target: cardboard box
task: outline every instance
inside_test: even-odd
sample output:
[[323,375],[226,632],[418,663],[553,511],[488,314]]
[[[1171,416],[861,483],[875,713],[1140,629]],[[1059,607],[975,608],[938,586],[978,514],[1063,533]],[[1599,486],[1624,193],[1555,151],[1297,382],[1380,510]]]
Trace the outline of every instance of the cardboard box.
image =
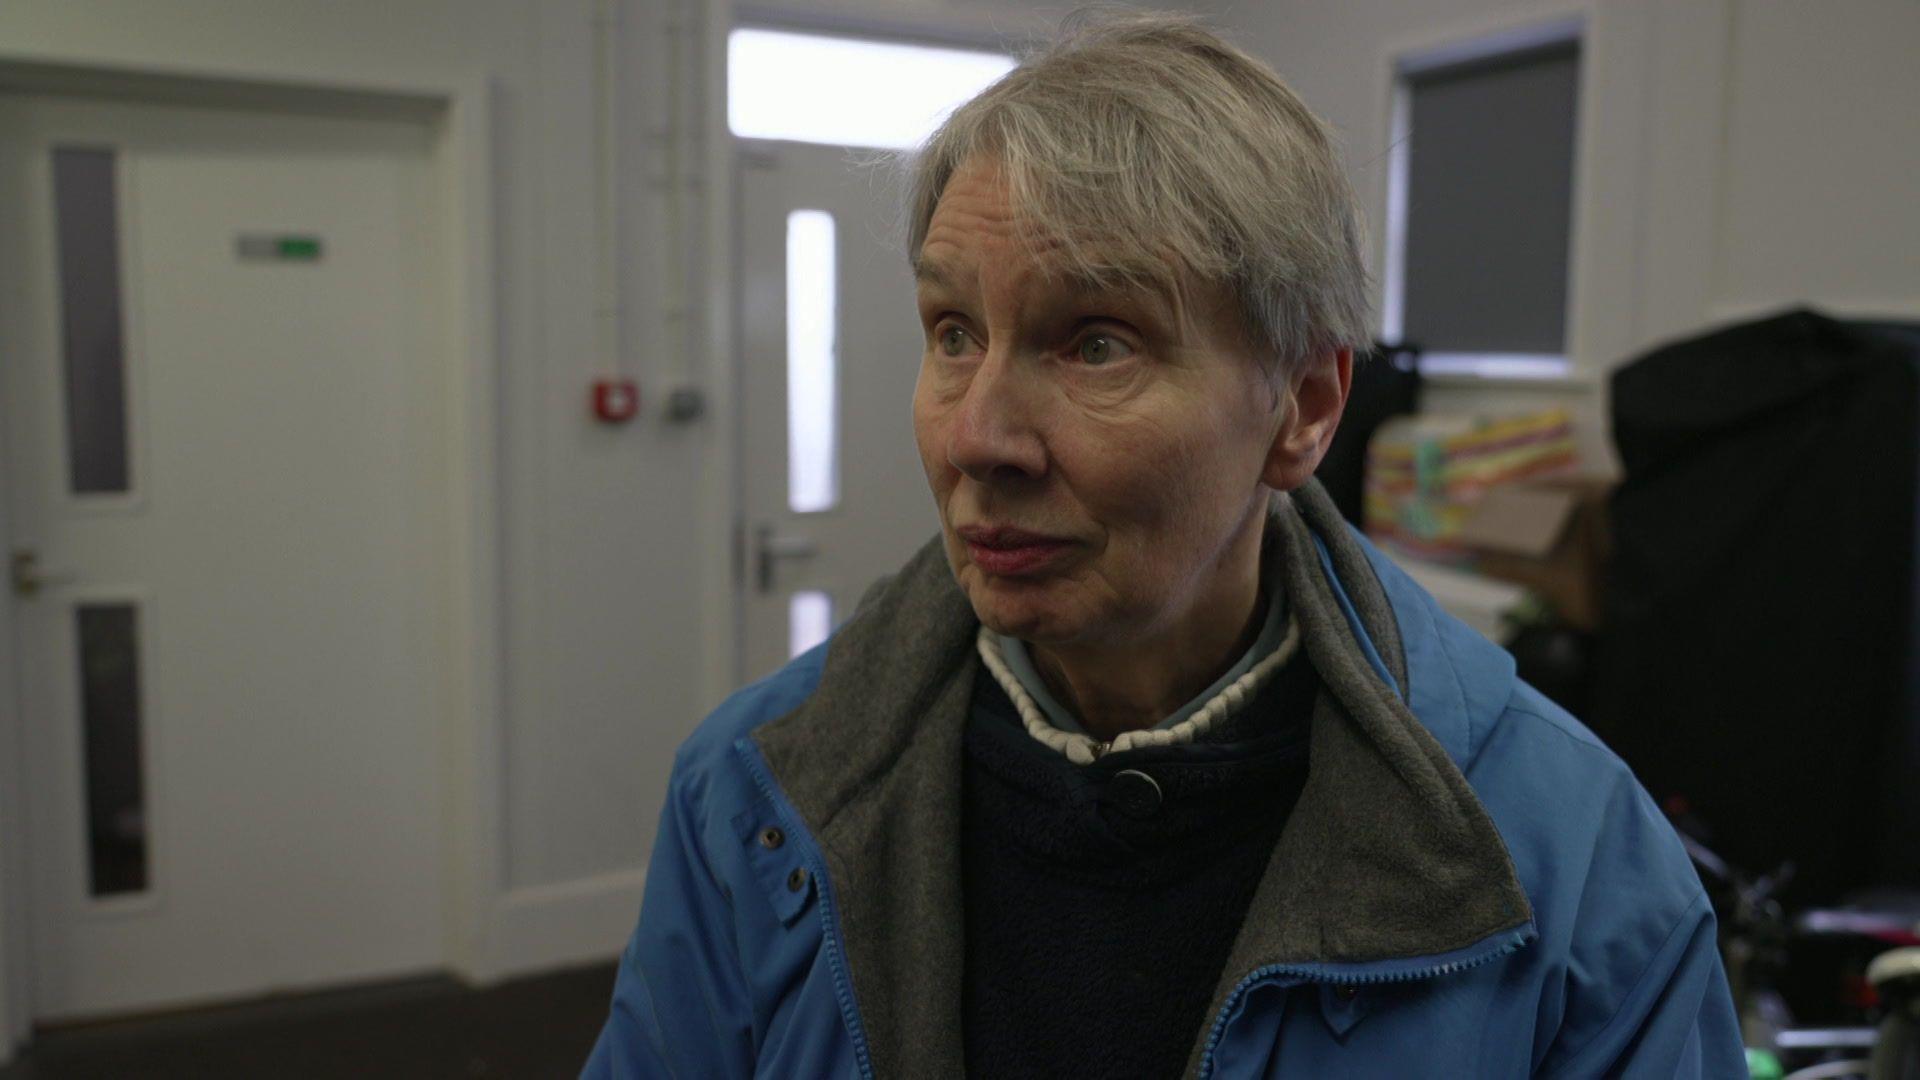
[[1473,569],[1487,576],[1525,586],[1539,594],[1574,628],[1592,632],[1600,622],[1602,575],[1607,554],[1606,501],[1615,483],[1612,479],[1587,475],[1572,475],[1531,480],[1490,488],[1462,523],[1458,540],[1471,552]]

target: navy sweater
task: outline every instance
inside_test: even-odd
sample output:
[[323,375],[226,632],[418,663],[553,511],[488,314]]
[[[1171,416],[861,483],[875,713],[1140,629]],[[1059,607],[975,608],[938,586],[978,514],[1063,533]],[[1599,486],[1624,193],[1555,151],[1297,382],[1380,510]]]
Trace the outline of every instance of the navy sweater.
[[1183,1070],[1249,902],[1306,775],[1306,728],[1318,684],[1310,661],[1298,654],[1210,742],[1114,752],[1082,767],[1028,735],[1011,700],[984,667],[976,683],[965,741],[963,867],[965,922],[964,1036],[967,1072],[974,1077],[1175,1077]]

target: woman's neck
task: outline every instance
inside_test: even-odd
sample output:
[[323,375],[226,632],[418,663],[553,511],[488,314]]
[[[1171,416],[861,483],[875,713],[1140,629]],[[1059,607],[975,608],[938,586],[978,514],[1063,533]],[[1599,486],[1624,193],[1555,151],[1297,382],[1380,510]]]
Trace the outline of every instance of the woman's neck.
[[1179,709],[1228,670],[1255,643],[1264,622],[1265,608],[1261,601],[1259,557],[1264,514],[1249,535],[1237,539],[1208,588],[1181,615],[1148,636],[1120,643],[1045,645],[1028,642],[1028,654],[1049,691],[1077,717],[1083,728],[1097,739],[1110,740],[1127,731],[1149,729]]

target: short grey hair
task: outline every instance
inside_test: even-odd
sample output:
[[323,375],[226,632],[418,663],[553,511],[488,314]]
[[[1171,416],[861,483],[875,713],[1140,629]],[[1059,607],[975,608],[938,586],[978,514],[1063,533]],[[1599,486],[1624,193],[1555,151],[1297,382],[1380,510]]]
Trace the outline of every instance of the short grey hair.
[[951,115],[910,161],[906,246],[915,268],[936,206],[954,173],[976,159],[998,166],[1007,186],[1019,235],[1048,242],[1068,273],[1099,287],[1146,287],[1180,301],[1191,281],[1227,286],[1270,375],[1293,371],[1304,359],[1343,347],[1366,348],[1370,335],[1361,219],[1329,129],[1274,72],[1185,14],[1078,11],[1063,24],[1060,35]]

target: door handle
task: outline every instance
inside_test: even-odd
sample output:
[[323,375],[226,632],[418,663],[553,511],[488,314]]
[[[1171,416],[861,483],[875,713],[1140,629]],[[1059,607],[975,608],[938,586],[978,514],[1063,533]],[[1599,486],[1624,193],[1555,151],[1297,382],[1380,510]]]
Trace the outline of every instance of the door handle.
[[49,586],[67,584],[76,580],[76,575],[68,572],[46,573],[38,569],[38,552],[28,546],[12,550],[10,558],[10,576],[13,590],[16,595],[29,598],[37,595],[40,590]]
[[756,530],[756,579],[758,590],[764,594],[773,590],[777,563],[782,560],[807,559],[817,554],[818,546],[813,540],[803,535],[776,533],[771,525],[761,525]]

